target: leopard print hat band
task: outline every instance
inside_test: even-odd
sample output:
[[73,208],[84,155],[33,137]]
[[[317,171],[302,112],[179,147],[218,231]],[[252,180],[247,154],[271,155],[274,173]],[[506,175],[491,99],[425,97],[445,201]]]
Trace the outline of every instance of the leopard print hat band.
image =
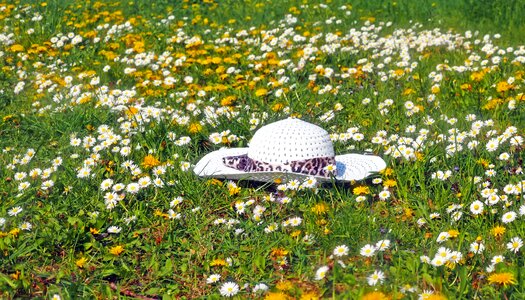
[[292,172],[312,176],[328,177],[335,175],[336,167],[336,162],[334,157],[320,157],[302,160],[288,162],[280,164],[273,164],[252,159],[246,154],[243,155],[222,157],[223,165],[237,170],[247,172]]

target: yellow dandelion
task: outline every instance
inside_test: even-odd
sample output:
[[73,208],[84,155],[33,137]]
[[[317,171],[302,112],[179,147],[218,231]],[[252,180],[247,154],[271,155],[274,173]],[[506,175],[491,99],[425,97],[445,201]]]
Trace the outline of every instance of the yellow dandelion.
[[459,235],[459,231],[454,229],[452,229],[448,231],[448,235],[449,234],[451,238],[455,238],[456,237]]
[[156,166],[160,165],[160,161],[152,155],[148,155],[144,157],[142,164],[143,167],[147,169],[152,168]]
[[224,98],[223,98],[220,103],[221,103],[221,106],[232,106],[236,100],[236,97],[234,96],[228,96]]
[[10,236],[11,235],[16,237],[20,233],[20,229],[19,228],[15,228],[9,231]]
[[223,259],[215,259],[210,262],[210,266],[226,266],[227,264],[225,260]]
[[291,290],[293,287],[293,286],[292,282],[288,281],[281,281],[276,284],[276,287],[278,290],[285,291]]
[[290,13],[298,15],[301,11],[296,7],[294,6],[290,8],[289,11]]
[[363,195],[370,194],[370,190],[368,186],[358,186],[353,189],[353,194],[356,195]]
[[288,250],[281,248],[273,248],[271,251],[270,255],[273,257],[281,257],[286,256],[289,252]]
[[91,31],[89,31],[83,34],[85,35],[82,35],[86,38],[95,38],[97,36],[97,32],[93,30]]
[[445,265],[447,268],[452,270],[455,269],[456,265],[456,263],[451,261],[447,261],[445,264]]
[[200,123],[196,122],[192,123],[191,123],[188,128],[188,131],[193,134],[200,132],[202,129],[202,125]]
[[125,249],[124,248],[123,246],[119,245],[112,247],[109,249],[109,253],[114,254],[112,255],[118,256],[122,253],[123,253]]
[[15,44],[13,45],[9,48],[11,52],[21,52],[25,50],[25,49],[22,45],[18,44]]
[[323,231],[324,234],[327,235],[331,233],[332,233],[332,232],[328,226],[325,226],[324,230]]
[[264,299],[267,300],[285,300],[290,299],[289,296],[281,292],[271,292],[267,293]]
[[412,88],[409,88],[405,89],[402,93],[403,96],[407,96],[415,93],[415,92]]
[[10,275],[12,279],[17,280],[18,280],[21,274],[21,273],[18,269],[16,272]]
[[284,108],[284,104],[280,103],[277,103],[273,105],[272,108],[273,111],[276,112],[280,111]]
[[138,109],[137,108],[132,106],[133,107],[129,107],[125,112],[127,116],[131,118],[134,115],[138,113]]
[[229,195],[232,196],[239,194],[241,190],[241,187],[236,186],[233,186],[229,187]]
[[505,233],[506,229],[506,228],[500,225],[496,226],[497,227],[492,228],[491,233],[496,237],[500,237]]
[[6,122],[12,119],[13,117],[13,115],[7,115],[2,118],[3,122]]
[[517,282],[515,278],[513,273],[508,272],[505,272],[501,273],[495,273],[489,276],[487,281],[491,284],[495,284],[506,287],[508,285],[513,285]]
[[497,93],[498,92],[504,92],[508,91],[508,90],[513,88],[513,85],[510,84],[506,81],[500,81],[496,86]]
[[303,294],[302,294],[300,298],[302,300],[316,300],[320,299],[319,295],[317,293],[313,292],[308,292]]
[[217,179],[214,178],[209,180],[206,183],[209,185],[213,185],[222,186],[223,184],[223,182]]
[[327,224],[327,220],[325,219],[318,219],[317,221],[316,219],[316,224],[320,226],[323,226]]
[[472,89],[472,85],[467,83],[465,83],[460,86],[461,90],[465,90],[464,91],[466,90],[471,91]]
[[387,300],[391,298],[389,297],[382,292],[378,291],[374,291],[364,294],[361,298],[361,300]]
[[326,213],[328,210],[328,205],[322,201],[311,208],[311,211],[317,215],[321,215]]
[[85,263],[86,265],[87,259],[85,257],[81,257],[81,258],[75,261],[76,266],[80,268],[84,268]]
[[429,295],[425,298],[423,299],[428,300],[447,300],[447,299],[444,295],[440,294],[432,294],[430,295]]
[[491,110],[496,108],[504,103],[504,101],[503,100],[499,98],[495,98],[487,102],[482,108],[485,110]]
[[383,186],[388,188],[393,187],[394,187],[398,184],[397,183],[394,179],[388,179],[384,181]]
[[403,76],[405,72],[404,71],[403,69],[396,69],[394,72],[395,77],[399,77]]
[[79,104],[83,104],[87,103],[91,101],[91,97],[89,96],[85,96],[81,97],[81,98],[77,100]]
[[146,44],[142,41],[136,41],[133,45],[133,50],[138,53],[141,53],[145,51],[144,47],[145,45]]
[[268,92],[268,90],[264,88],[259,88],[261,89],[257,89],[255,93],[256,96],[259,97],[266,95]]
[[481,158],[477,161],[477,162],[483,166],[484,168],[488,168],[489,163],[490,164],[488,160]]
[[290,237],[294,238],[297,237],[301,234],[301,230],[297,230],[293,231],[291,234],[290,232]]
[[473,81],[479,82],[480,81],[484,78],[485,74],[483,71],[479,71],[481,72],[474,72],[470,75],[470,79]]
[[384,170],[380,171],[380,173],[386,175],[384,176],[389,176],[393,175],[394,171],[392,168],[385,168]]
[[407,218],[412,218],[414,215],[414,211],[410,208],[404,208],[404,217]]

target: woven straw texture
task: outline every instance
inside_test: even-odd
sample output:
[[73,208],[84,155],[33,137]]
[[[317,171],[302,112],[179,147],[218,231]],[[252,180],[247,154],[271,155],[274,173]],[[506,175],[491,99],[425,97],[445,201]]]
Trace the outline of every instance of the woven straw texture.
[[262,127],[255,133],[249,145],[248,157],[260,161],[270,163],[283,163],[320,157],[334,157],[334,153],[333,146],[327,131],[316,125],[297,119],[285,119]]

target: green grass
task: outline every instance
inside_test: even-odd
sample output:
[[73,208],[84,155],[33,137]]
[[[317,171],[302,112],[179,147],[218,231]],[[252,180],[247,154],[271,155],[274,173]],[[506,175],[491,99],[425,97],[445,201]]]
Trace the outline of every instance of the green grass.
[[[378,293],[390,298],[416,299],[434,294],[434,299],[520,299],[525,295],[522,250],[512,252],[507,245],[513,238],[525,238],[523,192],[510,192],[523,186],[524,120],[522,45],[524,9],[519,1],[307,1],[131,1],[115,2],[105,1],[24,1],[0,5],[0,24],[3,29],[0,52],[0,298],[76,299],[83,298],[219,299],[225,282],[235,282],[240,289],[234,298],[303,299],[382,299]],[[196,164],[203,155],[223,147],[246,147],[258,127],[291,116],[319,125],[338,138],[333,140],[336,154],[371,151],[387,160],[387,171],[360,182],[328,184],[312,189],[293,190],[273,185],[197,178],[185,164]],[[442,246],[463,257],[440,266],[430,263]],[[360,253],[363,247],[387,239],[391,246],[368,257]],[[145,178],[162,180],[135,193],[125,189]],[[112,195],[100,185],[110,179],[124,188]],[[372,286],[368,280],[375,271],[382,271],[386,279]],[[488,188],[496,189],[500,200],[492,205],[486,195]],[[485,203],[483,213],[476,215],[470,205],[478,200]],[[364,137],[345,140],[344,135],[352,127]],[[333,255],[335,247],[345,245],[349,252],[339,258]],[[286,219],[301,217],[300,226],[285,226]],[[470,248],[478,241],[486,248],[480,254]],[[122,196],[112,208],[104,198]],[[504,214],[516,212],[516,221],[506,222]],[[501,285],[496,275],[514,276]],[[500,144],[492,151],[488,145],[498,136]],[[213,273],[221,276],[217,283],[206,282]],[[224,139],[215,145],[212,136],[224,133]],[[435,240],[446,231],[451,235],[445,242]],[[70,35],[82,37],[82,41],[73,45]],[[316,273],[325,265],[329,269],[323,277]],[[443,180],[435,178],[449,170],[451,175]],[[270,290],[255,292],[262,282]],[[258,206],[264,210],[258,218],[253,211]],[[89,168],[88,177],[80,174],[83,166]],[[241,202],[247,206],[243,214],[237,209]],[[505,261],[492,264],[502,254]],[[118,233],[107,232],[118,225]],[[381,201],[385,190],[391,195]],[[166,85],[166,77],[176,81]]]

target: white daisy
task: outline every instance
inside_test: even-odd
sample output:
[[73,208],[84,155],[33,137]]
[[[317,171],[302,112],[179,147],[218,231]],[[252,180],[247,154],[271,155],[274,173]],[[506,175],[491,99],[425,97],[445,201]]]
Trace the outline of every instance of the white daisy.
[[321,280],[325,278],[327,273],[329,269],[329,267],[327,266],[322,266],[316,271],[315,280]]
[[505,223],[509,223],[513,222],[516,218],[517,216],[516,212],[512,211],[506,212],[508,213],[503,214],[502,218],[502,222]]
[[473,215],[478,215],[482,213],[484,208],[484,204],[481,201],[477,200],[470,204],[470,210]]
[[367,281],[370,286],[374,286],[378,284],[378,283],[380,284],[384,281],[385,277],[384,273],[382,271],[378,270],[374,271],[370,276],[367,277]]
[[218,282],[220,280],[221,276],[220,274],[213,274],[207,277],[206,281],[208,284],[212,284]]
[[235,295],[239,292],[239,286],[237,283],[233,282],[226,282],[221,285],[220,292],[221,295],[227,297],[231,297]]
[[523,243],[522,239],[518,237],[515,237],[511,239],[509,243],[507,243],[507,248],[511,251],[515,253],[517,253],[523,245]]
[[377,249],[376,249],[374,245],[368,244],[361,248],[360,253],[361,255],[366,257],[370,257],[374,255]]
[[450,236],[451,235],[447,232],[442,232],[438,235],[437,240],[438,241],[436,242],[441,243],[448,240]]
[[333,251],[333,255],[338,257],[342,257],[343,256],[348,255],[349,250],[347,246],[345,245],[340,245],[336,247],[335,248]]

